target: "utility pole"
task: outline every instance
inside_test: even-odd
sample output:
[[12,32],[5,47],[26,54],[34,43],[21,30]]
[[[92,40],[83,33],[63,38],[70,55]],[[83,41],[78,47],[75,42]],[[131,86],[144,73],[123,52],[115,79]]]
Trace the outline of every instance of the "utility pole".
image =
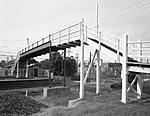
[[98,36],[99,27],[99,23],[98,22],[99,18],[98,11],[99,7],[98,9],[98,3],[97,1],[97,5],[96,14],[96,24],[97,30],[97,34]]
[[29,50],[29,38],[27,38],[27,44]]

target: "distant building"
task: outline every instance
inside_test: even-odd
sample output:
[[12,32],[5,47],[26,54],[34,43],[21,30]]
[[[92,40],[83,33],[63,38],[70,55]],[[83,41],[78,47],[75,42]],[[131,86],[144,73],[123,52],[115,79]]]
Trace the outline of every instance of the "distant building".
[[29,70],[28,75],[30,77],[48,77],[48,70],[46,70],[35,64],[36,65],[33,65],[29,66]]
[[102,63],[101,70],[102,74],[104,75],[117,77],[121,77],[121,71],[122,67],[121,63]]

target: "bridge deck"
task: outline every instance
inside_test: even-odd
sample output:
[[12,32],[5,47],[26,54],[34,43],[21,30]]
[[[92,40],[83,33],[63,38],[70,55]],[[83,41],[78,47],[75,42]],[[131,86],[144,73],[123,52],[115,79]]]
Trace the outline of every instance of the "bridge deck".
[[150,73],[150,63],[134,62],[127,62],[128,67],[128,71],[136,72],[143,73]]
[[[38,46],[23,53],[21,53],[20,58],[23,59],[30,58],[42,55],[48,53],[49,53],[50,42],[47,42],[43,44]],[[52,52],[60,50],[63,50],[67,48],[76,47],[81,45],[81,41],[80,40],[76,40],[74,41],[73,41],[66,43],[56,45],[52,46],[51,45],[51,50]],[[83,44],[88,45],[86,42]]]

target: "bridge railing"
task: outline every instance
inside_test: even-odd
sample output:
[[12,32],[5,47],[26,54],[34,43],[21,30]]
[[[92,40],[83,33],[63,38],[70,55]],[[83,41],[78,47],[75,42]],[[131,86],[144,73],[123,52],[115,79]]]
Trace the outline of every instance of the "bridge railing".
[[127,46],[128,44],[128,55],[133,58],[137,60],[138,62],[149,63],[150,63],[150,41],[139,41],[135,42],[128,42]]
[[[101,34],[101,41],[111,47],[117,50],[119,47],[120,51],[122,51],[120,43],[121,39],[119,37],[112,35],[109,33],[103,30],[100,30]],[[95,38],[97,40],[98,35],[97,34],[97,28],[93,27],[87,26],[87,36],[90,37]]]
[[50,34],[49,35],[34,43],[33,43],[30,45],[26,47],[20,51],[21,54],[30,50],[37,47],[49,42],[51,39],[52,43],[52,47],[53,46],[65,43],[79,39],[80,39],[81,28],[82,26],[81,27],[82,23],[80,22],[78,23],[77,23],[73,25],[58,31],[54,33]]

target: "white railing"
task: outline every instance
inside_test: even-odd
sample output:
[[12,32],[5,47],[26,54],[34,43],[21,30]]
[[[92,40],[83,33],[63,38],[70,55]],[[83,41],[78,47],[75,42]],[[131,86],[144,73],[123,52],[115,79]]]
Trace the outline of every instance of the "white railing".
[[128,49],[128,56],[129,56],[135,59],[139,62],[148,63],[150,63],[150,41],[138,41],[136,42],[129,42],[127,43]]
[[82,23],[80,23],[82,22],[78,23],[63,29],[57,32],[51,34],[32,44],[26,47],[20,51],[21,54],[30,50],[46,43],[50,41],[51,40],[53,46],[65,43],[69,43],[68,42],[76,40],[80,38],[81,28]]

